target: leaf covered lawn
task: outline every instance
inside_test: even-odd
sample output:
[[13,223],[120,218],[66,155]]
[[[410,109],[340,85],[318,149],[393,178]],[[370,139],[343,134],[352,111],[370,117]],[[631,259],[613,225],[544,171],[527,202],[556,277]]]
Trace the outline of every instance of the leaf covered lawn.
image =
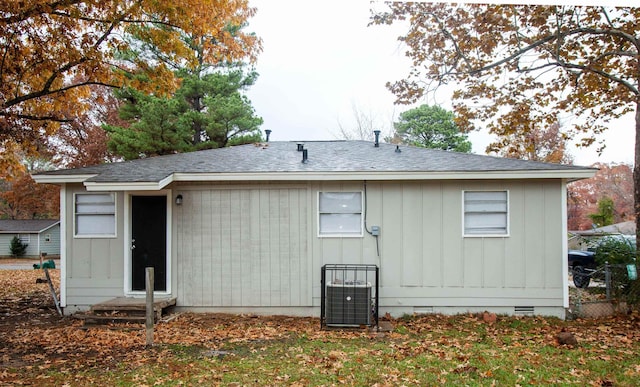
[[[58,317],[46,284],[36,284],[36,279],[44,277],[40,270],[0,270],[0,385],[63,386],[106,385],[136,386],[213,385],[243,386],[248,385],[298,385],[414,386],[443,384],[458,385],[564,385],[633,386],[640,380],[640,317],[637,313],[608,319],[565,321],[552,318],[498,316],[496,323],[485,322],[482,316],[471,314],[452,316],[430,315],[392,320],[393,332],[380,332],[364,330],[321,330],[318,318],[240,316],[219,314],[180,314],[157,324],[152,348],[145,347],[144,325],[122,324],[85,328],[79,320]],[[571,332],[579,342],[575,347],[557,344],[556,335],[562,331]],[[57,283],[60,271],[51,270],[52,277]]]

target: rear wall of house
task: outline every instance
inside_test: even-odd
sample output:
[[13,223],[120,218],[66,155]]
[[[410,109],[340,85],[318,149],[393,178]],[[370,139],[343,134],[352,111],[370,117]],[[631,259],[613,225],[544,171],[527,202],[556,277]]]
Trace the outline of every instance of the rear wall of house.
[[[563,238],[562,183],[557,180],[530,180],[526,181],[445,181],[382,183],[368,182],[367,187],[367,224],[380,226],[381,231],[379,239],[380,255],[378,256],[374,238],[366,234],[363,238],[313,238],[314,277],[319,278],[319,268],[325,263],[372,263],[380,266],[380,308],[396,315],[418,312],[436,312],[453,313],[488,310],[512,314],[521,311],[563,316],[564,275],[563,266]],[[509,194],[509,237],[463,237],[463,203],[462,194],[464,190],[507,190]],[[362,183],[323,184],[314,184],[314,191],[345,191],[362,189]],[[320,286],[314,286],[314,304],[320,305]]]
[[262,307],[272,310],[291,311],[312,305],[311,285],[313,278],[308,246],[311,228],[310,210],[312,206],[307,184],[264,184],[251,186],[229,185],[210,186],[206,185],[181,186],[176,189],[183,197],[183,205],[174,207],[174,222],[175,238],[173,243],[174,277],[178,305],[195,307],[242,308],[249,310]]
[[[319,315],[321,267],[325,264],[350,263],[365,263],[378,265],[380,269],[380,308],[395,315],[417,312],[436,312],[453,313],[488,310],[512,314],[521,311],[562,316],[564,291],[562,182],[558,180],[525,180],[519,181],[469,181],[371,182],[367,184],[367,226],[380,226],[379,246],[374,238],[366,233],[361,237],[318,237],[318,191],[364,191],[364,182],[312,182],[299,184],[213,185],[183,185],[172,188],[184,196],[184,205],[174,209],[173,281],[179,306],[217,310],[312,314]],[[508,190],[510,233],[505,237],[463,237],[463,190]]]

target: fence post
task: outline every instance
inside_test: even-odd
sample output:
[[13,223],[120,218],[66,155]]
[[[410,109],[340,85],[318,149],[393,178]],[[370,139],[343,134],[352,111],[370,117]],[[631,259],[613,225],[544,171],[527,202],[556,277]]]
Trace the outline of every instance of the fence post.
[[610,266],[607,261],[606,263],[605,261],[605,274],[606,294],[606,298],[608,301],[611,300],[611,286],[612,288],[611,279],[611,275]]
[[154,291],[154,267],[146,267],[145,273],[146,275],[146,310],[145,308],[146,316],[145,326],[146,328],[146,346],[153,346],[154,322],[154,318],[155,314],[154,309],[154,299],[153,295]]

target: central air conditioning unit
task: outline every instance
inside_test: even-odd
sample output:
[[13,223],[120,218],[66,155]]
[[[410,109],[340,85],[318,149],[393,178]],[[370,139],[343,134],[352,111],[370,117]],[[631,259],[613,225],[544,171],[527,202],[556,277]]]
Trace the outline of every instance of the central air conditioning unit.
[[326,290],[326,325],[371,325],[372,320],[371,317],[372,300],[371,283],[366,283],[363,281],[346,281],[343,283],[328,283]]
[[327,264],[322,267],[321,274],[322,289],[321,294],[321,326],[352,326],[373,325],[378,326],[378,267],[374,265],[358,264]]

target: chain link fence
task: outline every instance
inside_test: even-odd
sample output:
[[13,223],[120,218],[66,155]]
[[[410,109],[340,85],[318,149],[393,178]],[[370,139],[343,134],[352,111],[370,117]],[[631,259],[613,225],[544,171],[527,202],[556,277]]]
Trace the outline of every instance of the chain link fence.
[[636,264],[606,264],[594,269],[582,269],[570,272],[572,283],[580,286],[570,286],[570,305],[567,318],[597,318],[620,314],[627,314],[634,310],[640,309],[640,281],[638,277]]

